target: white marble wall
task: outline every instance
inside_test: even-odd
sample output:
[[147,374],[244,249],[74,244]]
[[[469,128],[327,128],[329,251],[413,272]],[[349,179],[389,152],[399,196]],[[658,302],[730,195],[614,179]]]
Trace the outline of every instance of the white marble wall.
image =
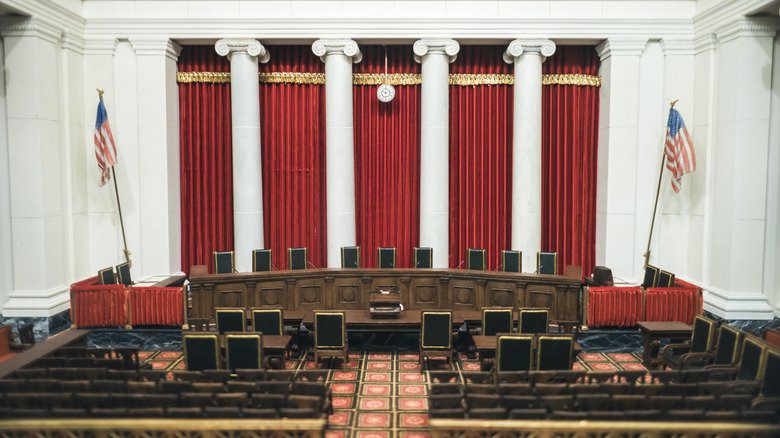
[[[764,270],[764,284],[770,304],[773,308],[775,317],[780,317],[780,68],[773,68],[770,120],[767,197],[767,211],[766,240]],[[773,66],[780,66],[780,38],[775,36],[773,52]]]

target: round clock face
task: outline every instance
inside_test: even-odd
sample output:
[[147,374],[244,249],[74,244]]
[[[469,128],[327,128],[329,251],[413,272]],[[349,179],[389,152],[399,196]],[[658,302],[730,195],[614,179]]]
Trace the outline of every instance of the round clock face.
[[385,102],[390,102],[395,96],[395,91],[393,86],[389,84],[383,84],[378,87],[377,92],[377,96],[380,101]]

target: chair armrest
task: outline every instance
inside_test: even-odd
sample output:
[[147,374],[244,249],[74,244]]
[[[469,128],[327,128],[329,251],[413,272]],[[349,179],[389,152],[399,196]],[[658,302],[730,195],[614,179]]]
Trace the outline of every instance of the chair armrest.
[[23,351],[29,349],[33,346],[32,344],[13,342],[12,340],[10,343],[9,341],[9,346],[12,351]]
[[690,350],[690,343],[677,343],[675,344],[669,344],[663,347],[661,351],[661,356],[666,358],[670,357],[674,355],[677,349],[678,354],[682,354]]
[[681,355],[680,362],[681,368],[683,368],[697,365],[702,366],[709,364],[714,358],[714,353],[686,353]]

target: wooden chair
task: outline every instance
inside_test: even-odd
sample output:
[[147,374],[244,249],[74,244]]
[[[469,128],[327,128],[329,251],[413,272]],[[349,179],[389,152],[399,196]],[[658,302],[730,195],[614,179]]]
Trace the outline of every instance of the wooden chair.
[[129,261],[116,266],[116,272],[118,279],[118,283],[127,286],[132,286],[133,283],[131,278],[130,265]]
[[501,255],[502,263],[501,261],[502,270],[505,272],[513,272],[518,273],[522,272],[522,251],[501,250]]
[[528,371],[532,369],[533,365],[534,337],[527,335],[521,335],[500,335],[497,340],[496,361],[496,372],[515,371]]
[[422,311],[422,330],[420,335],[419,352],[419,358],[421,365],[425,357],[445,355],[447,363],[451,363],[453,350],[452,333],[452,313],[449,311]]
[[281,308],[251,308],[252,318],[252,327],[254,332],[260,332],[264,335],[283,335],[283,312]]
[[360,246],[348,246],[346,247],[341,247],[341,268],[360,268]]
[[293,270],[304,270],[308,268],[307,248],[303,247],[301,248],[288,248],[287,252],[288,260],[288,269]]
[[114,273],[114,267],[110,267],[98,271],[99,281],[100,285],[107,285],[116,284],[116,279]]
[[423,268],[425,269],[433,267],[433,253],[432,248],[428,247],[416,247],[413,249],[414,267],[417,268]]
[[322,311],[324,312],[314,312],[314,336],[315,340],[314,357],[315,364],[319,363],[320,357],[338,357],[343,355],[344,359],[344,365],[348,364],[348,345],[346,331],[345,314],[341,312]]
[[246,331],[246,319],[244,311],[242,308],[215,308],[216,320],[216,326],[218,334],[223,334],[226,332],[231,332]]
[[714,343],[716,325],[715,321],[697,314],[695,318],[690,340],[684,343],[670,344],[665,346],[661,351],[662,366],[674,369],[681,369],[683,366],[683,360],[687,361],[690,356],[682,357],[687,353],[706,353],[711,354]]
[[214,272],[217,274],[231,273],[235,272],[234,265],[234,251],[213,251],[214,267]]
[[226,368],[234,372],[238,369],[258,369],[263,368],[263,360],[262,337],[256,333],[227,333],[225,337],[225,348]]
[[391,269],[396,267],[397,253],[396,248],[384,247],[377,247],[377,268],[389,268]]
[[257,249],[252,251],[253,272],[262,272],[271,271],[273,266],[272,259],[272,249]]
[[645,269],[644,277],[642,287],[646,289],[648,288],[655,287],[659,284],[660,269],[656,267],[651,265],[647,265]]
[[762,368],[758,377],[761,383],[758,397],[751,404],[751,409],[763,409],[766,407],[773,408],[775,412],[779,412],[780,404],[780,350],[770,348],[766,350]]
[[469,248],[467,251],[467,269],[474,270],[487,270],[486,261],[486,249],[473,249]]
[[542,274],[557,275],[558,271],[558,252],[537,252],[537,273]]
[[763,362],[766,345],[759,339],[751,337],[745,337],[740,354],[740,360],[737,367],[737,372],[736,376],[737,380],[755,380],[758,376]]
[[549,309],[535,309],[527,308],[525,309],[520,309],[518,319],[518,329],[519,333],[549,333]]
[[482,335],[487,336],[493,336],[499,333],[513,333],[513,312],[512,308],[484,308],[482,311]]
[[572,353],[574,342],[573,336],[546,336],[542,335],[537,338],[537,361],[536,370],[570,370],[572,367]]
[[216,334],[186,333],[183,336],[183,346],[186,369],[192,371],[201,371],[205,369],[220,369],[220,354],[218,338]]

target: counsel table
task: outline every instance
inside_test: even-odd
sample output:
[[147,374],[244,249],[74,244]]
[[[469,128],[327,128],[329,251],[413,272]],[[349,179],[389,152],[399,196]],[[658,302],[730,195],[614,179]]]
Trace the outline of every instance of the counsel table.
[[671,322],[640,321],[637,324],[642,333],[643,343],[643,362],[646,368],[656,368],[658,364],[657,357],[661,338],[669,338],[674,342],[678,342],[690,339],[692,331],[692,326],[684,323],[675,321]]

